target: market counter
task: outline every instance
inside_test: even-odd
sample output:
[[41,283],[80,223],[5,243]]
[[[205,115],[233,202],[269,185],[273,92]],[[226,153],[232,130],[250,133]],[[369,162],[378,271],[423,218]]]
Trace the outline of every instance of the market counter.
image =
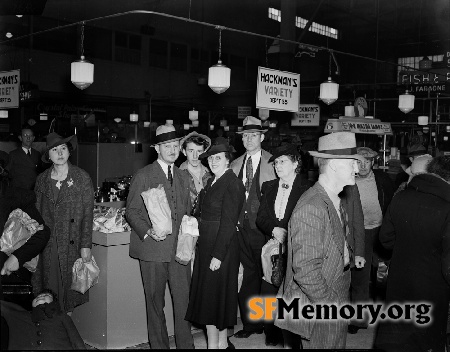
[[[112,233],[108,234],[94,231],[92,253],[100,269],[99,282],[89,290],[89,302],[75,308],[72,315],[72,319],[85,343],[100,349],[121,349],[148,342],[145,300],[139,265],[139,261],[129,256],[130,232]],[[168,288],[166,288],[166,301],[165,310],[166,322],[169,336],[174,334],[172,301]]]

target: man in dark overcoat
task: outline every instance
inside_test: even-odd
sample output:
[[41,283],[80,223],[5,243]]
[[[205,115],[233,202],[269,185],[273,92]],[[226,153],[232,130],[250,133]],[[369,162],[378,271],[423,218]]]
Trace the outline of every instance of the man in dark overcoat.
[[[182,265],[175,261],[179,229],[184,215],[190,215],[191,205],[189,183],[189,175],[179,170],[174,164],[179,155],[180,145],[174,126],[166,124],[157,128],[156,135],[156,142],[153,146],[158,154],[158,160],[140,170],[133,176],[127,201],[126,217],[132,228],[130,239],[130,256],[139,259],[146,301],[148,333],[149,342],[152,349],[170,349],[164,311],[166,286],[168,281],[173,300],[174,310],[175,336],[177,348],[190,349],[194,347],[190,323],[185,320],[189,297],[189,291],[191,275],[191,265]],[[172,233],[165,236],[160,236],[153,230],[153,226],[140,193],[159,186],[163,185],[170,209],[172,220]]]
[[261,148],[261,143],[264,139],[264,133],[268,131],[262,128],[262,121],[252,116],[247,116],[243,123],[243,130],[237,133],[242,134],[243,144],[247,152],[232,162],[231,169],[243,182],[246,188],[246,200],[239,217],[238,230],[238,235],[240,246],[240,260],[244,270],[242,283],[238,298],[243,328],[233,336],[237,338],[247,338],[253,334],[259,334],[263,332],[263,324],[259,322],[254,322],[249,319],[249,313],[248,300],[252,297],[260,294],[263,275],[262,271],[261,254],[262,248],[266,242],[265,235],[256,227],[256,220],[261,198],[261,188],[263,183],[276,178],[273,165],[269,160],[272,155]]

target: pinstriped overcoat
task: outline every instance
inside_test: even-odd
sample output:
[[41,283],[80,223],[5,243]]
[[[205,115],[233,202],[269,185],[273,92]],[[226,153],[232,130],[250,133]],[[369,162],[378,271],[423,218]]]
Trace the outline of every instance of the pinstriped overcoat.
[[[300,310],[302,306],[310,304],[329,303],[343,304],[348,301],[350,278],[349,272],[344,273],[344,256],[345,234],[338,214],[331,200],[322,186],[317,181],[316,184],[304,193],[300,198],[292,214],[288,228],[288,256],[286,276],[278,295],[288,302],[295,298],[299,298]],[[347,321],[335,322],[328,323],[323,321],[319,324],[313,320],[303,319],[290,319],[285,314],[285,319],[276,319],[275,325],[299,335],[306,339],[320,335],[320,331],[324,328],[326,332],[320,341],[311,341],[311,347],[334,348],[345,348]]]
[[91,179],[87,172],[69,163],[69,170],[66,180],[62,184],[56,204],[54,201],[51,180],[51,167],[38,176],[35,188],[37,200],[36,207],[40,212],[46,224],[51,229],[51,235],[46,247],[40,255],[36,272],[32,275],[33,292],[37,295],[43,288],[48,288],[51,259],[52,240],[55,235],[57,239],[59,262],[65,295],[64,299],[66,311],[72,311],[76,306],[89,301],[89,290],[83,294],[70,289],[72,278],[72,268],[75,261],[81,257],[80,248],[92,248],[93,215],[94,201],[94,192]]

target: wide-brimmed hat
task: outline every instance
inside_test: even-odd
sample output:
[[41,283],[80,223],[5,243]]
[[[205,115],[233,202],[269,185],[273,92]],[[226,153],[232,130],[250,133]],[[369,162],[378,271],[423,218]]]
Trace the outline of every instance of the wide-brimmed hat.
[[177,136],[176,130],[174,126],[170,124],[166,124],[158,127],[156,131],[156,136],[155,143],[150,146],[155,146],[160,144],[167,143],[173,141],[179,140],[182,138]]
[[377,156],[379,154],[370,148],[366,147],[358,147],[357,149],[357,153],[365,158],[370,160]]
[[299,153],[296,145],[288,143],[287,143],[278,147],[274,150],[272,155],[269,160],[270,163],[279,157],[285,155],[293,155],[300,156],[300,153]]
[[208,144],[204,151],[207,151],[211,146],[211,139],[207,136],[199,133],[195,131],[192,132],[185,136],[180,140],[180,147],[182,147],[184,142],[191,137],[199,137],[205,140],[206,140],[207,144]]
[[213,145],[224,144],[228,145],[230,149],[229,151],[233,153],[236,153],[236,151],[233,145],[230,145],[227,139],[221,136],[218,137],[217,136],[213,143]]
[[309,151],[310,155],[320,158],[331,159],[355,159],[365,161],[366,159],[362,156],[357,153],[355,134],[351,132],[336,132],[320,137],[318,143],[318,151]]
[[210,149],[206,152],[202,153],[199,157],[199,159],[203,159],[216,154],[223,152],[232,152],[233,147],[231,146],[226,142],[224,143],[223,143],[212,145]]
[[75,135],[65,138],[61,137],[61,136],[54,132],[53,132],[46,136],[46,149],[44,154],[42,155],[41,160],[46,163],[49,163],[50,161],[48,158],[48,151],[51,149],[63,144],[70,144],[73,151],[74,150],[75,150],[77,146],[77,136]]
[[268,129],[263,129],[261,120],[255,117],[251,116],[247,116],[244,120],[243,123],[243,127],[242,131],[239,131],[235,133],[241,134],[251,132],[260,132],[264,133],[268,131]]

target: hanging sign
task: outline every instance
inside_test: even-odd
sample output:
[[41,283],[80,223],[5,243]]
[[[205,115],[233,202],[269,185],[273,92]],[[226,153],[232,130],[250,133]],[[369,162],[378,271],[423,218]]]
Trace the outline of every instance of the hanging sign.
[[378,134],[376,135],[392,134],[392,129],[390,123],[382,122],[377,119],[371,119],[368,121],[365,119],[349,119],[341,118],[339,119],[329,119],[326,124],[324,131],[325,133],[340,132],[349,132],[367,134]]
[[284,111],[298,112],[300,92],[300,74],[296,74],[288,72],[275,70],[262,67],[258,67],[257,89],[256,102],[256,108]]
[[0,72],[0,108],[15,108],[19,107],[19,101],[20,79],[20,70],[13,70],[11,71],[4,71]]
[[291,122],[291,126],[319,126],[320,120],[320,109],[319,105],[315,104],[300,104],[298,112],[294,112]]
[[238,106],[238,118],[240,119],[244,119],[248,116],[251,115],[251,107],[249,106]]

